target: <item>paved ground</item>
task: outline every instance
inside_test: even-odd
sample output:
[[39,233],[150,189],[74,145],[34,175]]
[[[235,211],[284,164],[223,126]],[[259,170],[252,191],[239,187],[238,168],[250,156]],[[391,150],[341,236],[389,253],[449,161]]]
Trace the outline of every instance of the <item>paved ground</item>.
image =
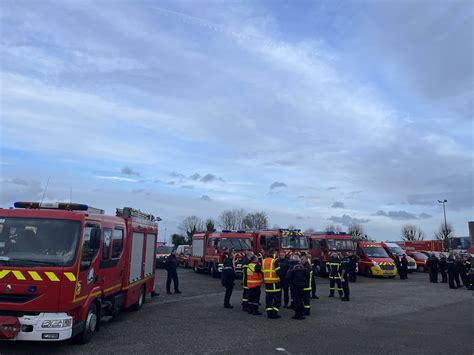
[[[286,309],[282,311],[283,319],[269,321],[265,316],[250,316],[241,311],[239,307],[230,310],[222,308],[223,292],[220,281],[203,274],[195,274],[190,270],[179,269],[183,295],[163,295],[164,271],[158,270],[158,288],[162,295],[147,302],[140,312],[123,312],[116,321],[103,325],[90,344],[80,346],[67,343],[10,343],[0,342],[0,354],[83,354],[98,353],[107,354],[128,353],[233,354],[259,353],[264,354],[382,354],[473,354],[473,311],[472,292],[463,289],[451,290],[444,284],[429,284],[427,274],[411,274],[409,280],[368,279],[360,276],[356,284],[351,284],[352,299],[350,303],[328,298],[328,280],[318,278],[318,293],[322,298],[312,303],[312,316],[303,321],[295,321],[290,318],[292,312]],[[241,290],[239,285],[234,291],[233,302],[237,307],[240,303]]]

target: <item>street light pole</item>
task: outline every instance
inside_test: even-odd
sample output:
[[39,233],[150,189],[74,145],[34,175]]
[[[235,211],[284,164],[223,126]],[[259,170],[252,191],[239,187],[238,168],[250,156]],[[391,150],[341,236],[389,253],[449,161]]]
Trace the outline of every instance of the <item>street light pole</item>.
[[[447,230],[448,232],[447,223],[446,214],[445,205],[447,202],[447,200],[445,199],[443,200],[438,200],[438,203],[441,203],[443,205],[444,219],[445,228],[446,238],[447,240]],[[447,244],[445,240],[445,246],[446,248],[446,244]]]

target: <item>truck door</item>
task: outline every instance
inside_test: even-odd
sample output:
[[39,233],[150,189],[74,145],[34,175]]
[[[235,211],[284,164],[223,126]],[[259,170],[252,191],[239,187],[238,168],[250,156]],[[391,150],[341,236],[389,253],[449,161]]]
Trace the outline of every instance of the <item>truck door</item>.
[[102,253],[99,268],[99,276],[105,295],[114,293],[121,289],[123,277],[124,277],[124,258],[122,258],[122,253],[124,238],[124,226],[118,225],[109,225],[103,228],[102,249]]
[[84,230],[84,237],[81,256],[79,274],[77,280],[74,298],[76,302],[86,299],[95,287],[99,286],[99,276],[98,278],[99,262],[98,251],[100,250],[101,232],[100,224],[96,223],[87,223]]

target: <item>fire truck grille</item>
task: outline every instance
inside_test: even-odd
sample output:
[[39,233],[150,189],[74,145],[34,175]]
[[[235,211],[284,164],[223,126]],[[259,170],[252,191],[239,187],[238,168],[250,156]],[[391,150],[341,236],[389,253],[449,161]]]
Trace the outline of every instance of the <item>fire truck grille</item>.
[[394,265],[380,265],[380,268],[383,270],[394,270]]
[[38,296],[34,295],[16,294],[0,294],[0,303],[24,303],[30,301]]
[[20,311],[4,310],[0,310],[0,316],[7,316],[22,317],[25,315],[30,315],[35,316],[39,315],[40,312],[34,312]]

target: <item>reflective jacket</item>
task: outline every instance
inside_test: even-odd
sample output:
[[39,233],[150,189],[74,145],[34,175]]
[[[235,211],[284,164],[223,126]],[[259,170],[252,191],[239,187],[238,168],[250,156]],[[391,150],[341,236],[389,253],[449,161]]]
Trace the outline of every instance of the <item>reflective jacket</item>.
[[251,262],[248,266],[247,271],[247,284],[249,289],[252,288],[259,287],[262,285],[263,281],[263,274],[261,270],[261,266],[255,262]]
[[329,278],[332,279],[341,279],[340,271],[341,267],[341,264],[339,258],[332,257],[330,260],[329,265]]
[[275,264],[277,259],[271,257],[267,257],[263,262],[262,269],[264,277],[264,282],[267,284],[271,284],[280,282],[280,279],[277,273],[279,270],[279,266]]
[[307,271],[308,273],[306,281],[305,279],[305,284],[304,291],[311,291],[312,289],[312,284],[311,280],[312,280],[313,271],[310,263],[308,262],[303,265],[304,267]]

